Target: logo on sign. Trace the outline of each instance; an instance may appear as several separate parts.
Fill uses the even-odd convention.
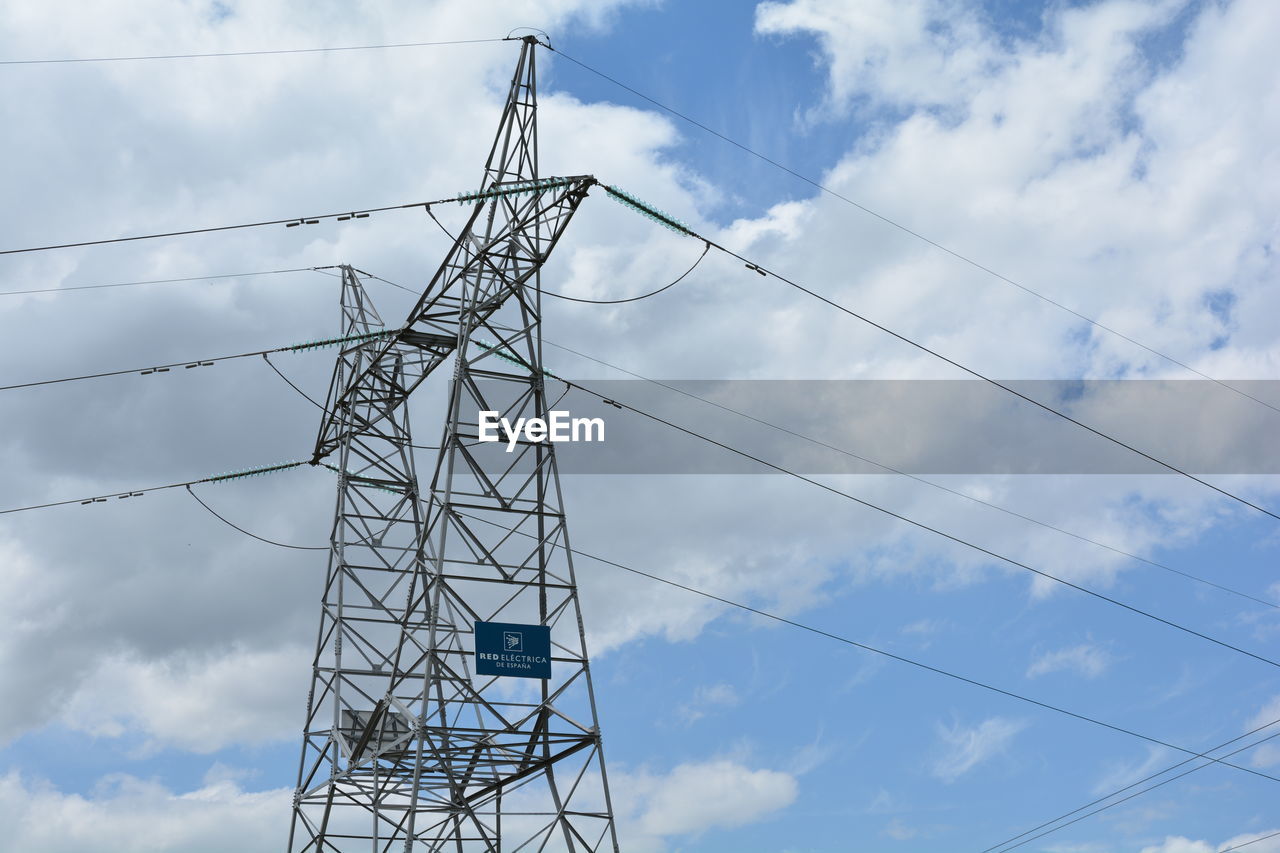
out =
[[[507,676],[542,679],[551,678],[551,647],[549,626],[490,622],[475,622],[475,673],[482,676]]]

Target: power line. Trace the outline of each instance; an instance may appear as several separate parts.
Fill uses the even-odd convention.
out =
[[[1222,488],[1075,418],[957,361],[903,334],[890,329],[792,280],[752,262],[734,252],[716,246],[726,253],[744,262],[751,268],[762,275],[771,276],[819,301],[886,333],[926,353],[1062,419],[1173,472],[1188,478],[1224,496],[1280,521],[1280,515],[1270,510]]]
[[[1188,748],[1177,746],[1147,735],[980,681],[885,650],[856,641],[850,638],[676,581],[574,548],[566,548],[568,552],[720,603],[783,624],[850,646],[898,661],[920,669],[977,687],[1082,721],[1190,755],[1194,758],[1202,758],[1280,783],[1280,778],[1248,767],[1234,764]],[[458,513],[469,519],[500,527],[497,522],[467,513]],[[516,534],[529,538],[537,538],[532,534],[515,529]],[[566,547],[561,542],[552,547]]]
[[[1117,790],[1011,838],[985,849],[982,853],[990,853],[999,849],[1000,853],[1005,853],[1065,828],[1094,815],[1118,806],[1135,798],[1207,767],[1214,766],[1212,762],[1199,765],[1099,808],[1081,815],[1063,823],[1059,822],[1093,806],[1111,799],[1137,786],[1166,774],[1195,760],[1195,758],[1188,758]],[[1215,752],[1222,748],[1280,723],[1277,719],[1210,749],[1205,752]],[[1279,731],[1225,754],[1221,758],[1228,758],[1249,750],[1280,736]],[[1056,823],[1060,824],[1036,835],[1030,834]]]
[[[70,499],[35,505],[21,506],[0,510],[1,515],[74,504],[89,505],[107,502],[111,499],[121,500],[143,496],[148,493],[191,486],[206,483],[218,483],[271,474],[309,464],[305,461],[293,461],[285,463],[241,470],[197,479],[158,486],[140,488],[100,495]]]
[[[582,352],[543,338],[543,343],[585,359],[757,423],[895,474],[1025,521],[1185,578],[1272,608],[1280,609],[1280,604],[1270,601],[1124,550],[961,491],[855,453],[688,391],[671,384],[656,380]]]
[[[1280,521],[1280,515],[1158,458],[988,376],[953,359],[907,336],[869,318],[797,282],[763,266],[693,230],[687,225],[616,187],[602,184],[602,188],[613,198],[669,229],[704,241],[723,253],[744,263],[745,267],[763,277],[772,277],[841,312],[846,314],[970,375],[1175,473],[1179,474],[1233,500]]]
[[[217,519],[243,534],[265,543],[289,549],[313,551],[318,550],[327,551],[331,549],[326,546],[301,546],[278,542],[255,534],[235,524],[217,512],[198,496],[188,483],[185,488],[189,495],[201,506]]]
[[[611,76],[545,43],[542,45],[589,72],[623,89],[689,124],[698,128],[837,199],[1007,284],[1017,288],[1095,327],[1124,340],[1152,354],[1276,412],[1280,412],[1280,408],[1221,380],[1215,378],[1184,362],[1139,341],[1027,286],[854,200],[667,105],[633,88]]]
[[[129,374],[149,375],[165,373],[177,368],[191,369],[210,366],[218,362],[260,355],[266,352],[276,352],[280,349],[258,351],[201,359],[193,361],[171,363],[149,367],[110,371],[22,383],[0,386],[0,391],[4,391],[58,384]]]
[[[210,366],[218,362],[284,352],[300,352],[340,345],[344,343],[361,340],[379,338],[389,335],[392,332],[377,332],[368,334],[325,339],[255,351],[195,360],[191,360],[139,368],[110,371],[0,386],[0,392],[4,391],[57,384],[129,374],[150,375],[165,373],[177,368],[192,369]]]
[[[704,249],[697,259],[685,272],[669,283],[656,289],[641,295],[621,299],[605,300],[597,300],[575,297],[548,291],[542,291],[543,295],[563,300],[587,304],[604,305],[610,305],[628,303],[643,300],[659,294],[677,285],[698,267],[709,251],[711,247],[709,242],[704,245]]]
[[[401,290],[416,295],[420,295],[420,293],[410,288],[368,272],[353,267],[352,269],[357,273],[392,286]]]
[[[318,271],[328,267],[309,267],[273,270],[209,275],[178,278],[146,280],[90,285],[82,285],[10,291],[0,291],[0,296],[9,296],[46,293],[56,293],[126,287],[145,285],[189,282],[292,273]]]
[[[1276,831],[1264,836],[1258,837],[1246,842],[1219,850],[1218,853],[1228,853],[1259,842],[1280,836],[1280,831]]]
[[[690,436],[714,445],[742,457],[822,489],[831,493],[998,560],[1004,562],[1154,621],[1280,669],[1280,663],[1221,640],[1096,591],[1056,576],[952,534],[866,500],[807,476],[739,449],[692,429],[680,425],[615,399],[609,398],[578,383],[562,379],[559,380],[619,409],[629,411]]]
[[[103,57],[8,60],[0,60],[0,65],[36,65],[82,63],[126,62],[144,61],[282,55],[397,49],[500,42],[508,39],[501,38],[486,38],[439,41],[309,48],[176,54]]]
[[[317,401],[300,388],[287,377],[270,359],[268,353],[264,352],[261,354],[263,359],[273,372],[282,379],[285,383],[302,397],[320,410],[325,411],[325,406]]]
[[[245,229],[277,225],[289,227],[318,224],[322,220],[344,221],[367,218],[375,213],[415,208],[456,201],[456,199],[438,199],[430,201],[370,208],[341,212],[243,223],[123,237],[107,238],[68,243],[16,249],[0,250],[0,255],[10,255],[109,244]]]
[[[294,391],[313,405],[322,411],[326,411],[325,406],[321,404],[288,378],[269,358],[268,354],[264,352],[262,356],[264,360],[276,375],[281,379]],[[441,447],[410,443],[406,446],[421,450],[439,450]],[[379,278],[379,280],[397,287],[394,282]],[[377,278],[375,275],[370,277]]]

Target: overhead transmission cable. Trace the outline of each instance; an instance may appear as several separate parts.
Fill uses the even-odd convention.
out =
[[[32,247],[0,250],[0,255],[10,255],[165,238],[282,225],[290,228],[294,227],[319,224],[322,220],[346,221],[367,218],[372,214],[377,213],[422,207],[456,201],[458,199],[438,199],[428,201],[361,209],[336,213],[316,214],[306,216],[249,222],[228,225],[186,229],[175,231],[89,240]]]
[[[0,509],[0,515],[75,504],[86,505],[94,505],[108,502],[112,499],[120,500],[140,497],[148,493],[208,483],[220,483],[272,474],[310,464],[306,461],[292,461],[283,463],[234,471],[193,480],[77,498],[39,504]]]
[[[1150,346],[1120,331],[1086,315],[927,236],[783,164],[644,93],[548,44],[542,45],[582,68],[691,125],[704,131],[756,158],[922,242],[980,271],[1029,294],[1101,330],[1126,341],[1149,353],[1274,411],[1280,412],[1280,408]]]
[[[1263,836],[1258,837],[1246,842],[1229,847],[1220,849],[1217,853],[1229,853],[1232,851],[1238,850],[1256,843],[1280,836],[1280,831],[1275,831]]]
[[[275,374],[293,390],[310,403],[322,411],[326,411],[326,407],[304,391],[284,374],[270,359],[267,354],[263,352],[262,357]],[[406,446],[422,450],[440,450],[439,446],[433,446],[410,443]],[[395,284],[384,279],[378,279],[389,284]]]
[[[1057,576],[948,532],[889,509],[783,466],[742,450],[704,434],[595,391],[579,383],[559,378],[563,382],[618,409],[628,411],[689,436],[711,444],[780,473],[787,475],[838,496],[995,559],[1088,595],[1102,601],[1227,649],[1280,669],[1279,662],[1229,643],[1089,588]]]
[[[337,346],[347,343],[384,338],[394,334],[393,330],[322,339],[268,349],[201,359],[176,362],[146,367],[86,374],[0,386],[0,392],[12,390],[130,374],[147,375],[157,375],[181,368],[185,370],[211,366],[218,362],[271,354],[287,352],[300,352]]]
[[[712,245],[708,242],[704,242],[704,249],[697,259],[685,272],[669,283],[649,292],[636,296],[618,299],[606,300],[587,299],[543,290],[542,295],[562,300],[580,303],[602,305],[624,304],[643,300],[659,294],[677,285],[698,267],[709,252]],[[444,235],[456,243],[457,238],[435,215],[428,206],[425,211]],[[372,277],[405,291],[414,292],[410,289],[391,281],[365,273]]]
[[[1213,762],[1203,763],[1088,812],[1080,814],[1091,807],[1110,800],[1124,793],[1197,760],[1192,756],[1109,793],[1073,810],[985,849],[980,853],[1004,853],[1056,832],[1081,821],[1132,800],[1142,795],[1207,767],[1213,766]],[[1280,719],[1276,719],[1205,751],[1212,753],[1243,739],[1280,724]],[[1253,749],[1280,736],[1280,730],[1220,756],[1225,759]],[[1046,827],[1052,827],[1044,831],[1032,834]]]
[[[1216,485],[1067,414],[1012,387],[931,348],[793,280],[761,265],[695,231],[686,224],[616,187],[602,184],[602,188],[615,200],[671,230],[705,241],[719,251],[744,263],[745,267],[761,276],[774,278],[824,304],[846,314],[974,377],[1062,419],[1176,474],[1183,476],[1256,511],[1280,521],[1280,514]]]
[[[0,60],[0,65],[34,65],[124,62],[262,56],[306,54],[414,48],[499,42],[509,40],[502,38],[483,38],[434,41],[306,48],[174,54],[70,58]]]
[[[1082,721],[1180,752],[1196,758],[1202,758],[1280,783],[1280,778],[1255,769],[1225,761],[1195,750],[1171,744],[1157,738],[1021,694],[898,654],[756,607],[603,557],[574,548],[567,548],[568,552],[720,603],[795,628],[930,672]],[[497,527],[507,528],[497,522],[461,511],[463,517]],[[537,538],[535,534],[515,529],[515,534],[528,538]],[[565,548],[562,543],[555,543],[553,547]]]
[[[699,266],[710,250],[711,244],[707,241],[702,252],[692,265],[671,282],[656,289],[640,295],[625,298],[605,300],[576,297],[549,291],[542,291],[543,295],[567,301],[599,305],[611,305],[635,302],[655,296],[677,285],[682,281]]]
[[[1271,608],[1280,609],[1280,604],[1256,596],[1085,536],[973,495],[963,492],[815,438],[665,382],[647,377],[628,369],[544,338],[542,343],[638,379],[800,439],[950,494],[1073,538],[1145,564]]]
[[[271,361],[267,352],[262,352],[262,357],[271,370],[291,388],[302,397],[320,410],[325,411],[325,406],[306,393],[292,381]]]
[[[5,291],[0,291],[0,296],[11,296],[31,294],[58,293],[127,287],[144,285],[178,283],[285,274],[302,272],[319,271],[328,267],[306,267],[298,268],[207,275],[178,278],[144,280],[90,285],[75,285],[59,287]]]
[[[366,218],[375,213],[423,207],[429,214],[433,205],[451,203],[474,204],[505,196],[516,196],[566,186],[578,181],[593,180],[582,176],[572,178],[554,177],[508,183],[491,184],[481,190],[458,193],[454,197],[340,212],[181,230],[22,248],[0,250],[0,255],[10,255],[192,235],[280,225],[288,228],[318,224],[325,219],[342,222]]]
[[[318,551],[327,551],[331,549],[327,546],[302,546],[278,542],[253,533],[235,524],[219,513],[197,495],[192,488],[192,484],[186,484],[185,489],[191,497],[214,517],[243,534],[262,542],[280,547],[297,550]]]

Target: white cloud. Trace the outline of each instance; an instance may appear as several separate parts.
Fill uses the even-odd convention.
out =
[[[1280,695],[1277,695],[1268,701],[1250,720],[1246,725],[1246,730],[1250,730],[1271,724],[1275,721],[1280,719]]]
[[[690,724],[717,710],[736,706],[741,700],[733,685],[721,682],[716,684],[699,686],[695,691],[693,697],[677,709],[678,716],[686,723]]]
[[[679,764],[666,774],[655,775],[648,772],[611,774],[611,784],[617,777],[615,798],[632,833],[659,838],[700,833],[715,828],[733,828],[765,819],[794,802],[798,794],[798,782],[789,773],[766,769],[752,769],[736,761],[715,759],[703,762]]]
[[[1160,845],[1143,848],[1142,853],[1214,853],[1215,848],[1206,842],[1194,841],[1181,837],[1168,837]]]
[[[127,732],[141,733],[152,746],[174,747],[197,753],[211,753],[235,744],[255,744],[297,736],[304,713],[310,654],[304,647],[294,645],[261,651],[238,648],[216,654],[145,660],[134,657],[109,657],[81,683],[68,703],[62,719],[71,727],[98,736],[119,736]]]
[[[1263,769],[1280,766],[1280,745],[1273,743],[1266,743],[1253,750],[1250,757],[1250,762],[1253,767]]]
[[[1163,747],[1151,746],[1146,749],[1146,756],[1139,761],[1129,762],[1109,762],[1104,774],[1093,786],[1093,793],[1098,794],[1109,793],[1114,790],[1127,786],[1154,773],[1158,768],[1162,769],[1172,763],[1176,762],[1171,751]]]
[[[1280,745],[1273,741],[1262,744],[1249,753],[1249,759],[1252,766],[1262,769],[1274,767],[1280,765]],[[1280,719],[1280,695],[1274,697],[1258,711],[1244,728],[1248,731],[1268,726]],[[1278,728],[1273,726],[1260,732],[1258,737],[1263,737],[1276,734]]]
[[[1027,677],[1032,678],[1060,671],[1074,671],[1088,678],[1096,678],[1105,672],[1110,665],[1112,659],[1109,652],[1095,644],[1082,644],[1039,655],[1030,665],[1026,673]]]
[[[248,773],[216,764],[211,767],[201,787],[180,793],[157,783],[122,774],[102,778],[87,795],[64,793],[48,783],[30,780],[13,771],[0,777],[0,824],[6,828],[5,847],[27,853],[75,853],[90,848],[96,853],[263,853],[279,850],[287,828],[292,789],[246,791],[239,780]],[[738,827],[769,818],[795,801],[799,791],[795,778],[784,772],[751,768],[730,759],[683,763],[664,773],[618,771],[610,775],[624,849],[657,853],[667,850],[670,840],[719,828]]]
[[[828,0],[794,0],[788,3],[766,2],[757,7],[756,31],[774,35],[793,35],[804,30],[819,34],[829,61],[830,96],[837,107],[856,95],[893,103],[947,103],[980,90],[1000,61],[1007,61],[980,26],[974,13],[960,4],[935,2],[931,0],[874,0],[852,4]]]
[[[937,732],[945,747],[945,753],[934,762],[933,775],[947,783],[953,782],[980,764],[1007,751],[1014,737],[1027,726],[1024,722],[997,717],[987,719],[974,727],[964,727],[957,723],[951,726],[937,726]]]
[[[905,635],[930,636],[935,634],[942,630],[946,624],[944,621],[933,619],[921,619],[903,626],[900,630]]]
[[[1250,853],[1275,853],[1280,850],[1280,835],[1264,840],[1258,840],[1279,831],[1274,829],[1238,835],[1215,844],[1205,841],[1199,841],[1177,836],[1167,837],[1162,843],[1142,848],[1141,853],[1215,853],[1219,850],[1233,848],[1239,845],[1248,844]]]
[[[5,848],[30,853],[75,853],[86,850],[102,853],[272,853],[284,844],[292,790],[246,792],[232,781],[212,781],[193,791],[177,793],[157,783],[123,775],[104,778],[90,795],[66,794],[45,783],[33,782],[13,772],[0,776],[0,825],[5,826]]]
[[[919,834],[919,830],[906,824],[902,819],[894,817],[881,833],[897,841],[902,841],[909,840],[915,837]]]

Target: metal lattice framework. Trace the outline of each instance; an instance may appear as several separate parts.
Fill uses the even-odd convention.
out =
[[[477,442],[477,412],[498,411],[508,418],[548,416],[541,348],[540,270],[595,179],[584,177],[538,179],[534,38],[524,41],[481,191],[462,198],[476,208],[404,325],[344,349],[339,355],[313,460],[338,471],[338,496],[289,845],[290,851],[618,851],[554,449],[549,443],[524,441],[510,454],[504,444]],[[474,673],[474,621],[548,625],[551,629],[553,670],[551,680],[480,677]],[[406,401],[416,387],[452,355],[454,361],[445,427],[428,495],[419,492]],[[342,268],[344,334],[370,334],[384,329],[354,269]]]

